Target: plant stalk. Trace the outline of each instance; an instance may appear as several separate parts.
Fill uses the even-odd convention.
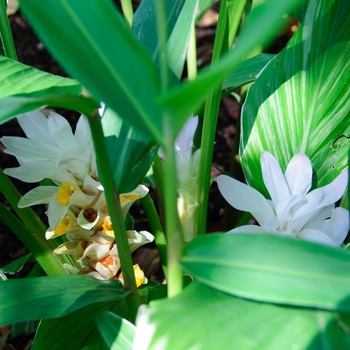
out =
[[[166,239],[163,228],[159,219],[159,216],[157,212],[152,199],[148,193],[145,197],[141,198],[141,202],[142,204],[150,224],[153,234],[155,238],[155,242],[158,250],[161,263],[166,280],[167,278],[167,244]]]
[[[4,51],[6,57],[10,58],[17,61],[18,60],[16,50],[14,44],[11,30],[6,10],[5,2],[6,1],[2,0],[0,2],[0,33]]]
[[[118,193],[114,183],[113,175],[108,155],[108,151],[103,132],[100,115],[90,116],[88,119],[94,144],[96,155],[96,159],[100,181],[104,188],[104,192],[112,223],[122,271],[124,279],[124,289],[131,292],[126,299],[128,303],[130,314],[130,321],[134,322],[140,301],[137,289],[130,250],[127,238],[126,230]]]
[[[121,0],[121,6],[124,17],[127,23],[130,28],[132,27],[133,18],[134,14],[133,10],[132,1],[130,0]]]

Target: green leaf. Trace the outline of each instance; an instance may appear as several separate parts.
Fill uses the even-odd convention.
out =
[[[0,123],[6,122],[18,114],[23,113],[49,105],[53,107],[60,107],[79,110],[88,114],[93,112],[99,105],[85,98],[79,96],[81,93],[81,85],[76,81],[71,79],[53,75],[4,57],[0,57],[0,76],[2,83],[0,87]]]
[[[347,165],[347,145],[343,141],[350,136],[350,126],[349,122],[350,112],[350,71],[349,67],[350,55],[350,2],[345,0],[319,1],[315,0],[310,2],[304,21],[293,36],[286,48],[270,62],[250,89],[243,108],[241,149],[242,163],[248,182],[260,191],[267,195],[262,179],[260,164],[260,156],[263,150],[270,151],[277,159],[284,171],[292,156],[300,152],[305,154],[310,158],[317,177],[319,187],[330,183]]]
[[[146,285],[142,285],[138,288],[139,296],[140,294],[140,299],[142,304],[148,304],[150,301],[165,298],[167,297],[167,285],[165,284],[160,284],[151,280],[150,279]]]
[[[216,234],[218,235],[202,236],[197,238],[186,247],[182,261],[182,267],[198,280],[222,291],[235,295],[260,301],[291,305],[312,307],[339,311],[350,312],[350,251],[309,242],[272,235],[254,234]]]
[[[261,71],[266,65],[275,55],[271,54],[260,54],[244,61],[237,66],[226,78],[223,84],[222,89],[235,89],[248,83],[252,82],[256,80],[258,75]]]
[[[31,94],[26,95],[6,97],[0,100],[0,124],[13,119],[15,115],[25,113],[37,109],[43,108],[47,106],[65,108],[79,111],[83,114],[90,115],[100,106],[95,101],[81,96],[71,95],[45,95],[42,97],[32,97]]]
[[[133,346],[133,341],[136,327],[128,321],[110,312],[106,311],[100,311],[96,316],[96,322],[99,330],[109,349],[116,350],[132,350]]]
[[[100,281],[90,276],[74,275],[68,276],[58,276],[8,280],[1,282],[0,295],[0,325],[5,325],[14,322],[56,317],[68,314],[84,306],[101,301],[108,301],[122,299],[128,294],[123,289],[119,281]]]
[[[75,95],[80,95],[82,91],[81,84],[74,80],[54,75],[37,69],[5,57],[0,56],[0,76],[2,83],[0,87],[0,98],[17,95],[28,94],[32,97],[41,97],[47,95],[60,95],[64,94]]]
[[[180,294],[170,299],[151,303],[149,307],[143,306],[138,315],[134,349],[157,349],[176,350],[199,349],[203,350],[222,349],[266,350],[277,349],[306,349],[311,350],[346,349],[350,347],[350,336],[346,334],[338,323],[336,315],[330,312],[308,309],[286,307],[250,301],[234,297],[196,282],[194,282]]]
[[[152,139],[136,129],[132,127],[122,119],[117,116],[112,110],[107,109],[104,114],[102,119],[102,123],[115,183],[119,193],[126,193],[132,191],[140,184],[150,168],[157,153],[158,147]]]
[[[39,326],[32,346],[32,350],[40,350],[45,349],[58,350],[65,349],[65,350],[88,349],[105,350],[110,349],[106,345],[96,325],[95,318],[98,313],[102,310],[110,310],[116,313],[122,307],[126,308],[125,299],[118,302],[100,302],[88,305],[65,316],[53,319],[42,320]]]
[[[127,27],[123,18],[110,0],[103,0],[86,2],[63,0],[59,1],[53,0],[46,1],[44,6],[35,0],[20,1],[21,9],[27,17],[45,44],[67,72],[80,81],[87,90],[98,100],[102,101],[130,123],[143,131],[161,139],[159,113],[155,107],[154,100],[159,90],[159,83],[156,69],[150,57],[140,45]]]
[[[117,314],[124,318],[128,316],[128,307],[124,299],[114,302],[102,302],[91,304],[62,317],[46,320],[42,320],[36,333],[32,349],[35,350],[47,349],[56,350],[64,349],[69,350],[84,349],[95,350],[110,349],[106,345],[96,325],[96,315],[103,310],[107,310]]]
[[[190,37],[191,29],[194,23],[197,8],[198,0],[194,0],[190,1],[186,1],[176,23],[175,27],[171,33],[167,46],[167,53],[168,65],[171,70],[178,80],[180,80],[183,72],[183,69]]]
[[[264,45],[268,43],[279,29],[284,24],[283,15],[292,9],[295,5],[300,4],[302,0],[285,1],[271,0],[264,3],[254,9],[247,24],[242,31],[238,42],[234,49],[229,53],[225,55],[216,63],[209,68],[205,69],[198,75],[197,79],[181,84],[162,94],[157,100],[160,107],[166,111],[165,115],[168,119],[175,136],[184,123],[193,112],[199,108],[207,96],[216,88],[222,84],[223,79],[240,63],[242,59],[250,54],[257,45]]]
[[[172,82],[178,82],[182,72],[190,32],[190,28],[194,19],[197,1],[174,0],[176,1],[165,1],[166,28],[163,29],[167,36],[167,41],[168,65],[173,77]],[[155,4],[153,0],[143,0],[135,13],[132,30],[134,34],[150,55],[155,63],[159,71],[160,59],[160,45],[157,30]]]

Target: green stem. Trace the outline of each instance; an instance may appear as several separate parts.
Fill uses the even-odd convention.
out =
[[[181,257],[184,246],[184,241],[179,220],[177,209],[177,191],[176,186],[177,182],[176,175],[175,152],[174,146],[175,140],[169,120],[169,116],[163,115],[164,132],[162,145],[164,148],[166,158],[165,165],[164,189],[165,221],[166,225],[167,245],[168,260],[167,262],[168,274],[168,296],[171,297],[181,292],[183,287],[182,282],[182,270],[179,262]],[[164,0],[158,0],[154,2],[155,6],[156,20],[158,39],[160,50],[160,71],[161,91],[166,92],[169,85],[167,58],[167,30]]]
[[[130,28],[132,27],[133,18],[134,14],[131,0],[121,0],[121,5],[123,14],[126,21]]]
[[[108,151],[103,132],[100,116],[90,116],[88,119],[94,144],[96,155],[96,159],[100,181],[104,188],[104,192],[112,223],[122,271],[124,279],[124,289],[131,292],[127,298],[130,314],[130,320],[134,321],[140,301],[137,289],[130,250],[127,238],[124,220],[120,203],[119,195],[115,187],[113,175],[110,163],[108,160]]]
[[[64,268],[62,264],[57,255],[55,255],[45,242],[39,237],[34,233],[30,232],[22,223],[19,219],[6,209],[6,207],[0,202],[0,217],[3,222],[17,235],[19,239],[23,242],[33,255],[37,261],[44,270],[46,274],[51,276],[58,275],[69,274]]]
[[[197,235],[204,234],[206,230],[207,213],[209,194],[210,178],[215,137],[219,106],[221,98],[221,87],[211,94],[206,101],[204,116],[201,147],[200,168],[198,182],[197,195],[199,206]],[[221,55],[230,49],[237,31],[246,0],[239,0],[228,2],[227,0],[221,2],[217,32],[214,43],[212,62],[213,65],[218,61]],[[236,10],[234,16],[231,15],[233,7]]]
[[[187,65],[187,74],[188,80],[194,80],[197,75],[197,61],[196,40],[196,27],[194,22],[191,29],[191,30],[188,48],[187,53],[187,61],[186,59]]]
[[[176,295],[181,292],[183,287],[182,272],[181,267],[179,262],[184,248],[184,240],[178,215],[177,206],[177,194],[176,185],[177,181],[176,174],[175,151],[174,146],[175,140],[170,136],[173,132],[168,132],[168,135],[164,135],[166,144],[165,149],[166,160],[164,164],[165,168],[164,187],[165,211],[166,232],[167,236],[168,272],[168,296],[171,297]]]
[[[167,30],[164,0],[158,0],[154,2],[155,6],[156,21],[158,38],[159,45],[160,51],[160,77],[162,93],[163,92],[167,91],[169,84],[168,68],[167,61],[167,39],[168,35]]]
[[[18,60],[14,44],[11,30],[6,10],[5,2],[6,1],[2,0],[0,2],[0,33],[4,51],[6,57],[16,60]]]
[[[167,279],[167,246],[166,239],[163,228],[161,224],[160,220],[152,199],[148,193],[145,197],[141,198],[141,202],[142,204],[150,224],[153,234],[155,238],[155,242],[158,250],[160,259],[165,277]]]

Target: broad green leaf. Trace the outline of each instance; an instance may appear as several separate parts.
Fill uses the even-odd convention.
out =
[[[261,71],[266,65],[275,55],[271,54],[260,54],[255,56],[240,63],[226,78],[223,84],[222,89],[235,89],[244,85],[251,82],[255,81]]]
[[[152,139],[146,136],[137,129],[133,128],[127,123],[116,115],[112,110],[107,109],[102,118],[102,124],[107,145],[112,169],[114,176],[114,180],[119,193],[125,193],[134,190],[142,181],[152,164],[157,153],[158,147]]]
[[[169,60],[168,63],[169,68],[172,73],[172,82],[177,83],[181,75],[189,36],[189,29],[192,23],[195,12],[197,1],[176,0],[174,1],[165,1],[166,28],[163,29],[167,36],[167,52]],[[135,13],[132,30],[134,34],[150,55],[158,69],[160,64],[160,45],[158,36],[157,27],[155,4],[153,0],[143,0]]]
[[[155,107],[154,100],[159,90],[159,83],[156,69],[150,57],[137,41],[125,23],[123,18],[110,0],[104,0],[84,2],[65,0],[49,0],[45,2],[45,6],[35,0],[20,1],[21,9],[27,17],[45,44],[68,73],[80,81],[84,86],[96,99],[104,102],[132,125],[161,140],[159,113]]]
[[[106,310],[112,312],[125,319],[128,317],[128,307],[124,298],[115,302],[111,302],[105,303],[101,302],[86,306],[67,315],[59,318],[42,320],[35,337],[32,350],[40,349],[61,350],[63,347],[65,350],[88,349],[103,349],[107,348],[100,334],[98,328],[105,328],[103,322],[98,319],[97,323],[98,329],[96,326],[96,315],[102,310]],[[166,285],[160,285],[150,281],[147,285],[143,285],[138,289],[142,303],[147,303],[151,300],[166,297]]]
[[[198,1],[199,0],[195,0],[189,1],[187,0],[185,3],[173,30],[171,33],[167,46],[167,53],[168,65],[171,70],[177,79],[181,79],[182,74],[188,46],[192,26],[194,23]]]
[[[197,79],[182,84],[173,88],[159,97],[157,101],[161,108],[166,110],[166,117],[169,116],[168,122],[175,134],[180,130],[183,124],[193,112],[199,108],[205,99],[213,90],[219,86],[227,75],[240,63],[243,58],[248,56],[257,45],[264,45],[272,39],[276,31],[284,24],[283,15],[292,10],[293,6],[300,4],[303,0],[284,1],[276,0],[270,0],[259,6],[254,9],[247,24],[242,31],[238,42],[234,49],[229,53],[225,55],[216,63],[209,68],[205,69],[198,75]]]
[[[55,107],[60,107],[72,109],[76,109],[88,114],[93,112],[97,108],[95,103],[79,96],[81,93],[81,85],[76,81],[71,79],[53,75],[4,57],[0,57],[0,76],[2,83],[0,87],[0,123],[10,120],[16,115],[49,105]]]
[[[198,0],[188,1],[180,0],[174,1],[165,1],[165,8],[167,27],[163,29],[167,35],[167,55],[171,86],[177,84],[181,77],[185,60],[190,33],[190,29],[194,22]],[[155,11],[155,2],[152,0],[143,0],[135,13],[132,30],[137,39],[145,48],[151,56],[159,70],[160,54],[160,50]]]
[[[109,349],[114,350],[132,350],[133,346],[133,341],[136,329],[134,325],[128,321],[110,312],[106,311],[100,311],[96,316],[96,323],[99,330]]]
[[[96,326],[95,317],[102,310],[109,310],[114,312],[118,312],[121,306],[126,307],[125,299],[118,302],[111,302],[107,303],[103,302],[98,302],[84,307],[65,316],[53,319],[42,320],[37,331],[32,347],[32,350],[40,350],[44,349],[57,350],[65,349],[66,350],[105,350],[109,349]]]
[[[186,247],[182,261],[182,267],[198,280],[222,291],[235,295],[260,301],[299,306],[305,306],[338,311],[350,312],[350,251],[309,242],[271,235],[255,234],[218,234],[198,237]]]
[[[134,349],[180,350],[195,349],[207,350],[218,349],[270,350],[291,349],[325,350],[332,349],[347,349],[350,345],[350,338],[338,323],[337,316],[331,312],[300,308],[294,308],[250,301],[234,297],[199,283],[195,281],[180,294],[172,298],[151,303],[148,307],[142,305],[137,318],[137,325],[135,337]]]
[[[5,325],[10,323],[43,318],[51,318],[65,315],[85,306],[96,302],[118,300],[124,298],[127,294],[123,289],[119,281],[100,281],[90,276],[74,275],[64,276],[44,277],[21,279],[14,279],[1,282],[0,287],[0,325]]]
[[[151,280],[150,279],[146,285],[142,285],[138,288],[139,296],[140,294],[140,299],[142,304],[148,304],[150,301],[165,298],[167,297],[167,285],[165,284],[160,284]],[[186,285],[186,281],[184,281],[185,286]]]
[[[347,165],[347,139],[350,135],[350,68],[350,2],[346,0],[319,1],[313,0],[309,5],[304,21],[293,36],[286,48],[270,62],[250,89],[243,108],[241,149],[242,163],[248,182],[260,191],[267,195],[262,179],[260,164],[260,156],[263,150],[269,151],[278,159],[283,171],[294,154],[304,153],[310,158],[317,177],[319,187],[330,183]]]
[[[32,97],[31,94],[26,95],[6,97],[0,100],[0,124],[10,120],[16,115],[43,108],[47,106],[65,108],[79,111],[83,114],[90,115],[100,106],[91,99],[80,96],[72,95],[45,95],[41,97]]]
[[[82,91],[81,85],[77,81],[67,78],[60,77],[37,69],[5,57],[0,56],[0,77],[2,83],[0,87],[0,98],[17,95],[28,94],[32,97],[42,97],[46,95],[60,95],[64,94],[73,95],[80,95]]]
[[[160,51],[156,20],[155,5],[153,0],[143,0],[138,7],[135,13],[133,21],[132,30],[133,33],[137,39],[147,51],[152,58],[153,61],[158,63]],[[171,1],[164,1],[167,27],[164,30],[168,39],[178,19],[186,0],[175,0]]]

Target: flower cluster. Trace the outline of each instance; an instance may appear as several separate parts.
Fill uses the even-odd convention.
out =
[[[185,124],[177,136],[175,143],[176,166],[177,178],[177,187],[178,195],[177,206],[185,241],[186,243],[191,241],[194,237],[196,231],[195,226],[196,221],[195,216],[197,212],[198,204],[196,197],[197,183],[199,171],[200,149],[196,150],[193,154],[193,140],[198,124],[198,116],[190,118]],[[160,157],[165,160],[164,152],[160,148],[159,153]]]
[[[254,189],[236,180],[221,174],[217,179],[220,192],[224,197],[234,208],[251,213],[261,226],[247,225],[236,228],[227,233],[270,233],[308,240],[330,245],[338,246],[344,242],[349,230],[349,211],[340,207],[336,208],[334,203],[342,197],[347,185],[348,169],[344,170],[334,181],[326,186],[310,191],[312,183],[312,166],[309,158],[303,154],[296,154],[290,161],[284,175],[275,157],[265,150],[261,156],[261,164],[263,179],[272,200],[267,200],[263,195]]]
[[[45,179],[51,179],[55,186],[40,186],[35,188],[22,197],[18,205],[20,207],[26,207],[37,204],[47,204],[47,214],[50,228],[46,231],[46,238],[50,239],[60,236],[64,237],[64,243],[57,247],[54,252],[58,254],[71,254],[77,266],[65,265],[73,273],[80,273],[89,274],[101,279],[112,279],[117,278],[120,268],[118,252],[115,242],[114,233],[105,198],[103,187],[99,181],[94,150],[89,127],[85,117],[81,116],[77,124],[74,135],[68,121],[56,113],[51,112],[48,118],[38,111],[21,115],[17,119],[27,138],[5,136],[0,140],[6,148],[6,152],[16,157],[20,165],[16,168],[5,169],[5,173],[26,182],[37,182]],[[134,191],[119,195],[124,218],[133,203],[138,199],[146,195],[149,189],[140,184]],[[135,250],[142,245],[153,240],[153,236],[145,231],[137,232],[131,229],[127,234],[131,252]],[[135,265],[134,269],[138,276],[138,284],[145,283],[146,279],[139,267]]]

